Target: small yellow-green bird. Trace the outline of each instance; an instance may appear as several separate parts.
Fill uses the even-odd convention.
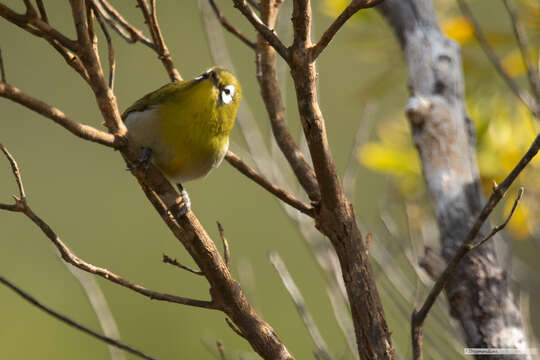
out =
[[[170,83],[138,100],[123,113],[122,117],[128,129],[128,138],[143,149],[143,156],[134,166],[153,162],[173,184],[177,185],[184,200],[184,206],[179,215],[183,215],[190,209],[190,200],[182,185],[184,182],[205,176],[223,160],[229,145],[229,135],[233,127],[242,95],[239,82],[231,73],[221,67],[214,67],[192,80]]]

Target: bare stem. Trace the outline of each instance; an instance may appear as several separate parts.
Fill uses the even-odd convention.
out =
[[[244,162],[235,154],[230,151],[228,151],[225,158],[229,163],[243,174],[286,203],[305,214],[309,216],[313,217],[313,208],[302,202],[283,189],[272,183]]]
[[[115,339],[100,334],[76,322],[70,318],[53,310],[40,302],[32,296],[18,287],[0,275],[0,283],[1,283],[12,290],[27,301],[55,318],[83,332],[108,344],[119,348],[144,359],[151,360],[157,360],[157,359]]]
[[[235,27],[229,22],[221,12],[214,0],[208,0],[217,18],[224,28],[243,42],[250,48],[255,49],[256,43],[250,40]]]
[[[321,38],[317,44],[310,48],[310,55],[311,61],[315,61],[320,54],[327,46],[331,41],[339,30],[347,21],[351,17],[357,12],[362,9],[374,7],[384,0],[353,0],[334,21],[324,33]]]

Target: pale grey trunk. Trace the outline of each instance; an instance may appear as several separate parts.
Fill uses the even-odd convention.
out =
[[[479,182],[475,153],[475,133],[474,126],[466,113],[464,101],[464,86],[459,46],[441,33],[433,7],[429,0],[385,0],[379,8],[387,21],[394,30],[402,48],[409,72],[410,97],[406,109],[414,141],[420,155],[424,175],[436,214],[442,243],[442,256],[448,261],[465,238],[485,202]],[[510,291],[506,272],[497,258],[493,242],[487,242],[464,259],[446,289],[451,315],[458,319],[463,329],[467,346],[482,348],[527,348],[526,336],[521,323],[521,318]],[[480,233],[479,238],[483,237],[489,230],[487,224]],[[524,359],[523,356],[504,356],[505,359],[516,358]]]

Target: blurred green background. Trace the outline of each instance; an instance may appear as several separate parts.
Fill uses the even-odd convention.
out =
[[[206,280],[160,262],[163,252],[189,266],[194,264],[185,251],[171,235],[144,196],[119,155],[102,146],[80,140],[53,122],[5,99],[0,99],[0,138],[19,162],[30,205],[78,256],[95,265],[102,266],[148,288],[194,298],[209,299]],[[272,250],[278,250],[301,290],[333,355],[351,358],[326,293],[326,278],[306,245],[295,222],[290,220],[276,200],[225,162],[207,178],[186,184],[195,212],[213,239],[219,240],[215,220],[222,222],[232,250],[232,268],[259,314],[270,323],[297,359],[313,358],[313,344],[267,255]],[[371,145],[382,142],[380,134],[395,127],[408,134],[402,111],[407,98],[406,75],[399,49],[389,28],[374,10],[366,10],[345,27],[318,60],[321,107],[326,120],[330,145],[341,174],[347,167],[359,123],[367,118],[363,111],[368,103],[374,110],[365,129]],[[417,237],[435,248],[438,240],[420,176],[404,184],[400,181],[409,177],[385,164],[361,161],[355,195],[356,211],[364,232],[371,232],[388,255],[387,262],[373,262],[397,351],[404,357],[410,355],[408,321],[414,298],[396,290],[395,269],[408,280],[410,294],[424,294],[425,286],[417,286],[416,275],[405,253],[413,255]],[[257,359],[247,343],[227,326],[222,313],[151,300],[103,280],[98,279],[120,329],[121,340],[161,359],[204,359],[217,357],[215,341],[221,339],[231,359]],[[23,215],[0,211],[0,273],[45,304],[100,332],[98,321],[79,283],[65,268],[48,239]],[[34,37],[1,18],[0,41],[8,82],[30,95],[54,105],[79,122],[101,127],[102,121],[91,91],[46,42]],[[106,359],[109,355],[106,345],[70,328],[33,307],[4,287],[0,287],[0,359]],[[158,2],[158,17],[167,45],[183,78],[191,78],[214,65],[197,1]],[[155,53],[140,44],[130,45],[113,33],[117,65],[115,93],[121,109],[169,80]],[[498,97],[501,106],[512,107],[514,101],[490,67],[472,39],[463,48],[470,106]],[[265,146],[271,147],[269,125],[256,82],[254,52],[227,33],[224,37],[247,102],[263,134]],[[522,271],[537,269],[538,246],[533,225],[514,242]],[[453,336],[435,332],[426,339],[427,358],[459,357],[461,346]],[[327,28],[343,1],[314,1],[314,40]],[[75,37],[69,6],[61,2],[46,3],[51,24],[71,37]],[[7,162],[0,159],[0,202],[10,202],[17,189]],[[288,72],[284,72],[288,122],[294,134],[300,134],[293,89]],[[500,39],[512,39],[502,7],[494,10],[497,16],[481,17],[492,33],[501,34]],[[134,25],[147,31],[134,1],[110,1]],[[226,0],[219,3],[226,17],[252,39],[256,37],[250,26]],[[440,299],[437,310],[427,324],[434,329],[448,328],[444,299]],[[455,21],[459,15],[452,1],[442,1],[439,10],[442,21]],[[523,286],[532,303],[539,295],[538,275],[531,274]],[[245,155],[245,142],[237,128],[233,131],[231,150]],[[3,2],[20,13],[25,9],[21,1]],[[478,108],[479,117],[488,118],[493,105]],[[290,19],[290,2],[285,2],[281,17]],[[530,316],[539,327],[539,312],[531,308]],[[396,226],[393,234],[382,221],[384,217]],[[414,151],[408,139],[399,151]],[[102,54],[106,54],[103,38],[99,32]],[[525,85],[521,71],[514,76]]]

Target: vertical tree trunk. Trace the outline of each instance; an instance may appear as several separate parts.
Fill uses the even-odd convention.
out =
[[[403,50],[409,73],[410,97],[406,107],[406,111],[415,144],[419,152],[425,178],[436,214],[442,243],[442,255],[448,261],[465,238],[485,202],[480,185],[475,153],[475,128],[466,113],[463,97],[464,86],[459,46],[441,33],[434,10],[429,0],[386,0],[380,7],[382,14],[394,30]],[[496,255],[492,241],[473,251],[464,259],[446,289],[451,315],[458,319],[464,331],[467,347],[486,348],[527,348],[527,343],[519,313],[508,285],[507,275]],[[487,224],[478,235],[482,238],[489,230]]]

